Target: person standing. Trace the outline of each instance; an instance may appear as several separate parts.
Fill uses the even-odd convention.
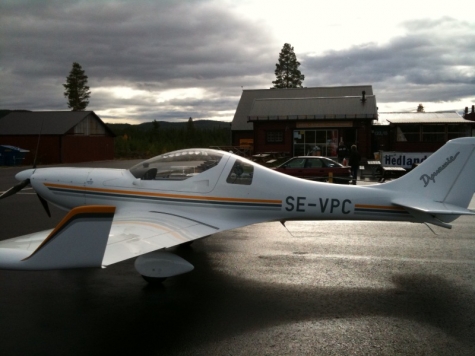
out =
[[[351,168],[351,172],[353,179],[353,185],[356,185],[357,177],[358,172],[361,159],[361,157],[357,149],[356,145],[352,145],[351,148],[349,156],[349,164]]]

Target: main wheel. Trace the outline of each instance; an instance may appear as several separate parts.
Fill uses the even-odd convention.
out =
[[[159,285],[163,283],[167,278],[168,277],[150,277],[142,275],[142,278],[150,284],[153,285]]]

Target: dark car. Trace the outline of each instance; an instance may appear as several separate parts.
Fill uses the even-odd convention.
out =
[[[296,177],[312,180],[325,181],[329,181],[329,173],[333,173],[333,183],[348,184],[351,179],[351,174],[350,167],[345,166],[333,160],[326,157],[314,156],[298,156],[300,157],[295,157],[274,168],[277,171]]]

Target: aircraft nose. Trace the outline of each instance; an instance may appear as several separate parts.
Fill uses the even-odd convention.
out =
[[[33,173],[36,170],[34,169],[29,169],[20,172],[15,175],[15,178],[19,181],[23,181],[30,178]]]

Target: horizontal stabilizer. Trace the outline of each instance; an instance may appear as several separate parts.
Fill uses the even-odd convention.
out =
[[[394,205],[402,207],[408,211],[418,222],[425,223],[429,223],[446,228],[452,228],[452,226],[448,223],[454,220],[461,215],[475,215],[475,212],[468,209],[450,204],[437,202],[423,199],[400,198],[402,199],[397,199],[392,202]]]
[[[437,202],[428,200],[418,199],[411,200],[407,199],[397,199],[391,202],[395,205],[400,206],[406,208],[417,210],[421,212],[436,215],[475,215],[475,212],[468,209],[450,204]]]

